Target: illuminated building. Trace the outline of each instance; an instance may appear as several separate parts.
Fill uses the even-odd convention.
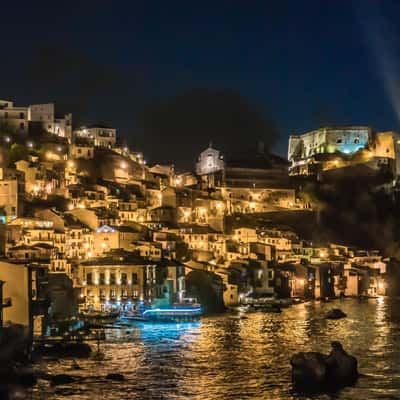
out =
[[[94,147],[90,145],[86,144],[82,144],[74,143],[69,146],[69,156],[73,159],[93,159],[94,155]]]
[[[373,170],[378,170],[382,167],[387,168],[397,175],[400,171],[400,166],[398,134],[394,132],[374,132],[371,127],[361,126],[346,126],[342,127],[325,127],[300,135],[293,135],[289,137],[288,159],[291,163],[289,170],[290,175],[318,175],[323,171],[363,164]]]
[[[20,190],[20,186],[17,176],[12,179],[4,179],[1,175],[0,181],[0,207],[3,208],[5,215],[1,215],[2,222],[4,223],[11,220],[17,218],[19,209]],[[0,172],[3,175],[3,170],[1,167]]]
[[[184,268],[178,264],[170,261],[166,262],[161,261],[156,262],[131,252],[116,251],[108,254],[104,257],[92,259],[79,264],[79,276],[86,302],[84,307],[95,310],[118,309],[129,310],[138,309],[140,302],[151,303],[155,301],[165,301],[165,304],[171,304],[179,299],[184,291]]]
[[[84,126],[74,132],[74,136],[84,138],[86,139],[95,146],[102,147],[111,148],[115,146],[116,142],[116,129],[109,127],[101,125],[93,125],[89,126]]]
[[[28,109],[28,117],[30,122],[41,126],[41,128],[48,132],[67,139],[71,142],[72,134],[72,114],[67,114],[60,116],[56,114],[55,110],[55,106],[52,102],[47,104],[42,104],[30,105]]]

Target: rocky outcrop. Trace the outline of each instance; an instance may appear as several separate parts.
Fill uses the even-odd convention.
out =
[[[88,358],[91,353],[91,348],[89,344],[85,343],[63,342],[58,342],[51,345],[52,346],[40,345],[35,346],[34,353],[35,356],[44,356],[64,358],[72,357],[77,358]]]
[[[108,375],[107,373],[106,379],[111,380],[120,381],[124,381],[125,379],[124,375],[119,373],[109,373]]]
[[[313,352],[301,352],[296,354],[291,358],[292,372],[292,376],[293,382],[296,388],[306,391],[321,391],[338,388],[353,384],[357,379],[358,375],[357,362],[356,358],[348,354],[339,342],[331,342],[332,350],[328,356],[321,353]]]
[[[66,374],[60,374],[56,375],[52,375],[50,380],[51,384],[55,386],[57,385],[61,385],[73,383],[75,382],[76,378],[70,375]]]
[[[346,314],[341,310],[337,308],[334,308],[327,313],[325,317],[327,319],[339,319],[347,317],[347,314]]]

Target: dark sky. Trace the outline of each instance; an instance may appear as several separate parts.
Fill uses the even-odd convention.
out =
[[[46,2],[7,2],[1,6],[0,65],[0,98],[14,99],[19,104],[56,101],[61,107],[72,110],[77,123],[99,122],[115,126],[133,147],[144,150],[150,160],[185,162],[194,158],[213,138],[213,132],[192,135],[187,147],[170,146],[167,139],[143,130],[140,120],[143,109],[160,97],[167,106],[170,99],[194,88],[213,90],[229,89],[239,94],[272,120],[280,135],[273,148],[275,152],[285,156],[288,135],[316,128],[321,124],[368,124],[380,129],[399,129],[400,102],[398,81],[400,40],[400,1],[305,0],[249,1],[86,1],[78,3],[58,1]],[[230,136],[223,132],[216,143],[229,151]],[[248,131],[239,141],[256,141],[256,135]],[[180,142],[181,132],[170,143]]]

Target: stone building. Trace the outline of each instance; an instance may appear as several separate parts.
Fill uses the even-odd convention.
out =
[[[27,135],[29,127],[28,122],[28,107],[16,107],[12,101],[0,100],[0,128],[4,128],[4,129],[13,133]]]
[[[310,171],[309,167],[314,157],[319,154],[329,154],[340,153],[345,155],[354,153],[366,147],[370,141],[372,136],[372,128],[365,126],[345,126],[341,127],[324,127],[299,135],[291,135],[289,138],[288,159],[291,164],[289,168],[289,173],[293,175],[308,175]]]
[[[116,129],[107,126],[96,124],[97,125],[84,126],[73,132],[76,138],[84,138],[88,140],[92,144],[95,146],[102,147],[111,148],[115,146],[116,142]]]
[[[31,123],[35,123],[41,126],[44,130],[48,132],[64,138],[71,142],[72,134],[72,114],[58,115],[56,112],[55,105],[52,103],[45,104],[30,105],[28,109],[28,118]]]

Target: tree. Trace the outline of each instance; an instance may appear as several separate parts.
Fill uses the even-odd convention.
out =
[[[29,158],[29,153],[28,149],[24,146],[19,144],[14,143],[11,147],[9,152],[8,159],[8,165],[11,166],[17,161],[22,160],[28,160]]]

